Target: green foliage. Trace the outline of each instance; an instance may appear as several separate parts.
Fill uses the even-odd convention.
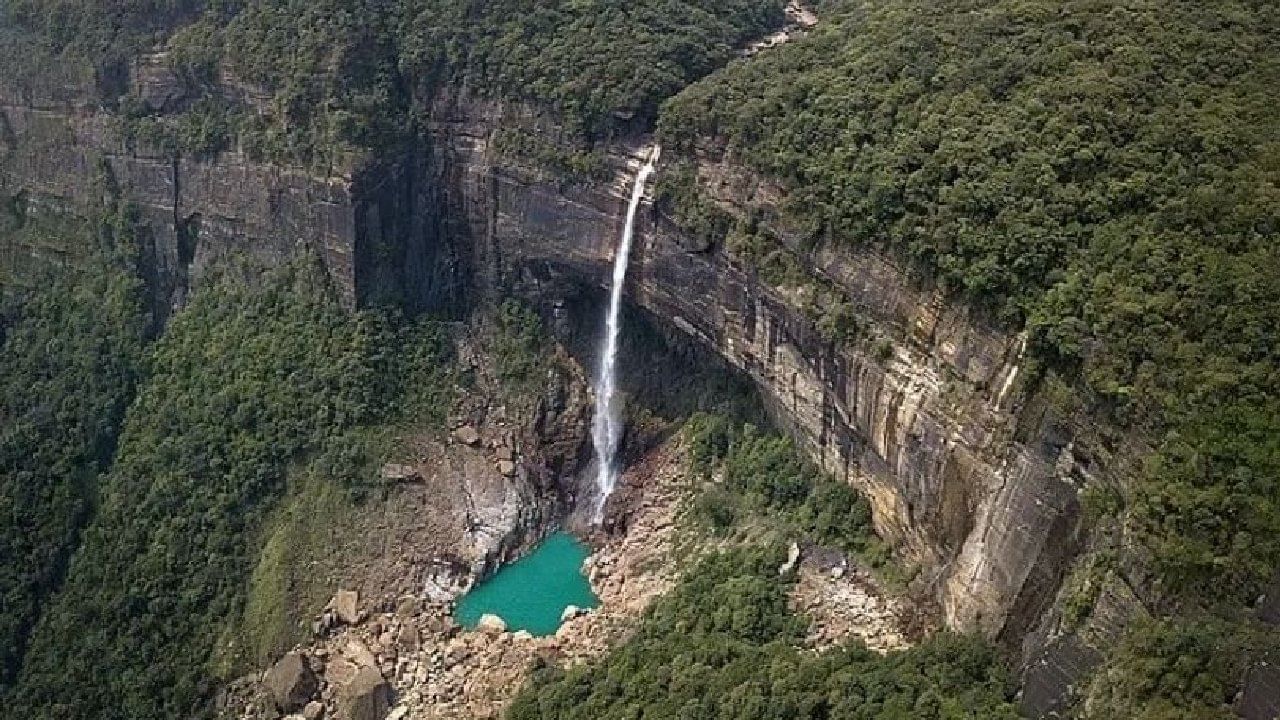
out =
[[[502,302],[498,309],[491,351],[498,379],[508,386],[521,387],[539,379],[536,374],[545,362],[549,343],[542,326],[541,320],[533,309],[517,300],[509,298]]]
[[[223,94],[211,89],[221,66],[270,97],[265,106],[239,107],[235,123],[211,127],[207,110],[194,109],[200,120],[176,120],[196,134],[195,145],[208,149],[227,145],[224,130],[233,131],[247,151],[261,159],[334,165],[352,148],[386,148],[409,136],[434,96],[452,85],[488,96],[530,101],[551,113],[573,144],[586,145],[566,151],[529,138],[507,138],[506,148],[586,176],[599,171],[599,159],[588,145],[624,130],[651,126],[661,101],[731,60],[740,46],[783,22],[781,0],[553,0],[468,0],[115,0],[105,3],[87,0],[12,0],[5,24],[19,28],[48,56],[109,70],[149,48],[169,43],[169,60],[191,91],[211,102]],[[20,61],[24,53],[15,45],[11,56]],[[8,46],[0,32],[0,52]]]
[[[61,54],[64,60],[88,59],[99,69],[108,68],[127,59],[166,33],[167,28],[198,11],[206,4],[204,0],[8,0],[0,9],[0,20],[6,25],[15,25],[32,31],[52,54]]]
[[[507,713],[510,720],[618,720],[634,718],[696,718],[700,720],[807,720],[1014,718],[1013,708],[1004,701],[1005,677],[992,650],[975,640],[942,634],[907,652],[879,656],[858,645],[815,655],[796,650],[806,622],[787,611],[787,584],[777,576],[779,553],[739,550],[703,559],[649,611],[635,635],[596,664],[569,670],[539,669]]]
[[[686,424],[685,431],[694,471],[707,476],[717,469],[723,472],[723,482],[704,489],[694,500],[693,511],[714,529],[724,531],[747,519],[780,524],[783,528],[806,535],[815,542],[858,554],[878,564],[885,560],[885,550],[872,531],[870,505],[849,486],[826,475],[801,456],[790,439],[774,434],[762,433],[750,424],[737,427],[721,416],[696,413]]]
[[[423,362],[423,351],[399,355],[405,336],[419,333],[372,313],[349,314],[323,292],[318,270],[281,270],[256,290],[226,279],[195,294],[188,308],[174,318],[150,360],[150,376],[128,414],[114,465],[103,485],[98,512],[71,564],[64,588],[42,617],[20,675],[12,705],[27,709],[26,717],[162,718],[203,716],[212,692],[214,647],[222,629],[243,611],[245,587],[256,560],[255,533],[265,525],[282,493],[289,464],[309,455],[359,462],[361,458],[334,452],[359,428],[395,415],[404,393],[405,362]]]
[[[1172,589],[1192,591],[1212,583],[1215,599],[1247,600],[1280,560],[1280,516],[1276,512],[1274,423],[1280,386],[1280,119],[1270,104],[1280,80],[1280,7],[1266,3],[1136,2],[1121,7],[1092,0],[999,0],[995,2],[899,0],[877,3],[831,0],[820,9],[824,20],[808,37],[735,65],[688,89],[665,105],[659,135],[674,149],[713,143],[787,187],[782,219],[792,226],[811,227],[834,243],[888,246],[961,297],[994,309],[1013,326],[1025,322],[1036,362],[1067,376],[1075,396],[1083,383],[1116,420],[1168,436],[1134,493],[1139,535],[1160,560]]]
[[[120,424],[141,372],[146,321],[141,282],[104,252],[95,255],[84,269],[48,278],[36,290],[16,295],[0,313],[0,559],[0,701],[16,673],[31,630],[47,597],[58,587],[94,504],[99,474],[110,465]]]
[[[732,59],[736,48],[782,22],[782,3],[777,0],[644,0],[640,2],[561,0],[503,0],[459,3],[446,0],[404,0],[403,64],[411,76],[435,81],[462,82],[495,94],[529,100],[555,108],[566,126],[589,138],[599,138],[628,123],[643,127],[654,121],[660,101]]]
[[[272,104],[266,115],[245,126],[246,146],[252,153],[271,159],[294,158],[332,161],[340,144],[382,148],[403,137],[403,125],[408,99],[397,61],[396,4],[382,0],[267,0],[250,3],[230,20],[222,34],[224,60],[233,74],[272,93]]]
[[[1155,557],[1160,572],[1172,587],[1198,591],[1203,597],[1248,602],[1257,596],[1280,560],[1280,400],[1253,398],[1223,407],[1209,408],[1177,425],[1146,464],[1132,510],[1140,538]]]
[[[1083,716],[1089,719],[1130,718],[1137,720],[1206,720],[1214,718],[1225,720],[1236,717],[1230,708],[1246,668],[1252,663],[1268,658],[1273,662],[1280,656],[1280,638],[1274,629],[1263,629],[1246,620],[1208,616],[1193,616],[1181,618],[1137,622],[1128,630],[1089,689],[1088,710]]]
[[[656,181],[655,198],[659,208],[676,222],[686,234],[709,247],[724,240],[728,236],[734,221],[727,213],[716,206],[699,188],[695,165],[687,162],[675,162],[664,168]]]
[[[1064,584],[1064,596],[1061,604],[1063,624],[1067,629],[1074,629],[1090,616],[1103,586],[1116,568],[1117,558],[1113,551],[1098,551],[1077,562],[1070,575]]]
[[[536,167],[545,169],[568,181],[607,181],[611,175],[607,162],[607,156],[603,150],[570,139],[556,140],[553,134],[555,129],[524,126],[519,120],[507,118],[503,121],[493,137],[493,148],[505,157],[525,161]]]
[[[327,571],[333,569],[335,547],[357,508],[350,493],[327,474],[313,467],[290,473],[288,490],[269,524],[270,528],[248,583],[240,622],[229,625],[215,648],[214,667],[229,670],[239,667],[266,668],[285,652],[310,636],[310,622],[333,592]]]

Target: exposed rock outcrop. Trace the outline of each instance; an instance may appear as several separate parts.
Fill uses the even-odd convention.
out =
[[[638,234],[628,298],[653,318],[714,352],[755,381],[777,417],[824,468],[862,489],[872,501],[877,528],[921,568],[950,625],[1017,642],[1048,609],[1079,541],[1077,490],[1106,467],[1108,451],[1043,407],[1022,402],[1016,391],[1023,341],[918,281],[892,258],[872,249],[851,249],[822,238],[801,254],[810,271],[836,286],[874,336],[887,342],[881,349],[826,340],[802,305],[717,248],[691,241],[667,220],[646,209]],[[260,164],[232,152],[206,162],[127,144],[108,114],[64,100],[6,96],[0,100],[8,141],[0,167],[0,192],[19,198],[26,212],[73,211],[92,200],[96,167],[138,207],[149,232],[146,259],[157,316],[165,316],[221,259],[246,255],[269,265],[306,252],[320,259],[348,305],[394,297],[411,309],[459,310],[465,288],[490,297],[514,292],[553,304],[566,294],[604,286],[636,157],[620,146],[611,157],[616,181],[587,187],[566,185],[501,157],[489,141],[508,108],[458,97],[439,99],[426,139],[391,156],[324,174]],[[503,554],[536,478],[537,466],[500,458],[501,470],[476,448],[494,482],[465,490],[494,497],[466,498],[474,543],[489,557]],[[773,217],[779,189],[712,156],[701,163],[704,179],[724,208]],[[778,226],[783,241],[799,250],[806,239]],[[37,256],[47,248],[5,248],[7,256]],[[149,75],[144,81],[154,96],[166,84]]]
[[[507,628],[507,624],[502,618],[492,614],[484,614],[477,623],[477,629],[482,632],[491,635],[500,635],[506,632]]]
[[[925,570],[950,625],[995,636],[1020,637],[1048,605],[1077,543],[1078,489],[1093,470],[1094,457],[1051,413],[1023,414],[1008,389],[1016,380],[1023,343],[962,306],[949,306],[938,291],[921,286],[890,258],[871,250],[852,250],[825,243],[809,254],[812,270],[840,287],[865,324],[893,344],[887,357],[869,347],[833,343],[824,338],[805,311],[717,248],[693,252],[677,228],[651,212],[640,227],[628,297],[653,317],[704,344],[754,379],[778,417],[825,468],[863,489],[873,503],[877,528]],[[627,183],[639,157],[616,155],[617,179],[611,186],[566,189],[496,157],[487,140],[499,111],[473,102],[442,108],[434,133],[435,166],[452,168],[450,182],[458,187],[443,212],[466,221],[478,288],[520,292],[543,300],[572,291],[572,285],[604,286]],[[712,164],[704,169],[724,206],[768,208],[780,193],[729,164]]]

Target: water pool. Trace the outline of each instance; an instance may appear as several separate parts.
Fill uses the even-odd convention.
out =
[[[455,612],[456,619],[463,627],[474,628],[484,614],[492,614],[502,618],[511,632],[526,630],[535,636],[553,635],[559,627],[564,609],[570,605],[592,609],[599,603],[582,571],[582,564],[589,553],[587,547],[567,532],[559,532],[550,536],[528,555],[499,569],[493,576],[479,584],[460,599]]]

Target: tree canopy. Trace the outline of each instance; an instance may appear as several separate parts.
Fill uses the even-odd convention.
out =
[[[1012,330],[1029,330],[1034,372],[1051,368],[1072,379],[1115,423],[1142,428],[1160,445],[1129,497],[1139,536],[1176,589],[1214,588],[1213,597],[1252,600],[1280,560],[1280,502],[1276,485],[1280,456],[1273,429],[1280,410],[1280,123],[1271,101],[1280,80],[1280,12],[1273,3],[1238,0],[1210,5],[1193,1],[1113,3],[1094,0],[893,0],[872,4],[831,0],[820,5],[823,21],[810,36],[721,71],[669,100],[660,119],[661,138],[674,148],[721,151],[783,183],[787,191],[779,222],[815,241],[887,248],[963,300],[993,309]],[[682,205],[703,231],[727,232],[694,198]]]
[[[696,720],[1012,720],[1018,716],[1005,700],[1007,677],[992,648],[975,639],[940,633],[914,649],[881,656],[856,644],[816,655],[797,649],[807,622],[787,608],[788,581],[777,576],[781,553],[742,548],[705,558],[691,567],[677,587],[653,606],[634,635],[596,664],[565,670],[550,668],[540,670],[506,713],[509,720]]]

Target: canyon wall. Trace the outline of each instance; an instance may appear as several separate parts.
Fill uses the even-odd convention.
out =
[[[898,544],[934,589],[948,624],[1017,642],[1050,605],[1066,567],[1080,546],[1077,491],[1095,470],[1093,453],[1072,440],[1076,430],[1040,405],[1025,411],[1016,383],[1023,341],[916,281],[891,258],[877,251],[821,247],[809,254],[810,269],[836,284],[856,309],[858,318],[893,349],[888,356],[868,343],[849,344],[827,341],[804,310],[718,248],[701,247],[650,206],[639,227],[627,297],[657,320],[696,339],[751,377],[777,416],[824,468],[861,488],[872,499],[878,531]],[[563,187],[539,173],[499,159],[488,142],[502,109],[481,103],[457,103],[440,109],[433,131],[434,165],[448,170],[439,179],[449,187],[444,211],[458,223],[451,235],[470,239],[476,285],[493,290],[533,294],[566,278],[603,288],[621,225],[629,180],[640,163],[640,148],[620,149],[611,159],[616,171],[612,184]],[[706,163],[703,170],[723,207],[766,206],[777,193],[731,164]]]
[[[690,239],[650,204],[643,210],[627,296],[656,321],[705,345],[752,379],[775,414],[824,468],[864,490],[873,503],[876,526],[921,573],[915,584],[934,596],[950,626],[985,633],[1015,647],[1041,623],[1081,542],[1078,490],[1106,465],[1108,450],[1043,403],[1028,399],[1017,384],[1024,342],[962,304],[953,304],[881,251],[819,245],[801,252],[809,270],[839,288],[877,343],[833,343],[794,298],[718,248]],[[86,102],[0,95],[0,189],[24,215],[70,213],[89,205],[108,185],[137,206],[147,233],[145,259],[158,317],[167,316],[222,259],[246,256],[269,265],[308,253],[322,262],[335,289],[349,306],[392,300],[418,310],[461,313],[472,295],[519,293],[544,300],[567,283],[604,288],[630,185],[640,147],[614,149],[612,183],[571,184],[501,157],[491,140],[508,107],[458,98],[441,102],[424,140],[346,172],[318,173],[257,162],[232,151],[212,160],[181,158],[126,142],[114,116]],[[701,171],[719,204],[732,212],[770,207],[778,193],[766,183],[720,159],[705,158]],[[35,247],[10,239],[0,256],[13,267],[70,261],[74,248]],[[801,247],[780,228],[783,242]]]
[[[358,162],[355,168],[323,172],[262,162],[235,151],[221,153],[216,159],[190,158],[129,137],[119,116],[101,108],[92,89],[83,87],[15,88],[0,81],[0,195],[15,215],[36,217],[76,214],[114,194],[136,208],[143,230],[142,261],[157,318],[162,320],[183,303],[193,284],[232,258],[241,266],[273,266],[308,253],[323,263],[334,289],[348,307],[370,302],[393,301],[415,311],[457,303],[462,292],[457,259],[438,238],[438,200],[423,153],[411,146],[389,157]],[[85,251],[39,233],[16,233],[0,251],[0,278],[29,276],[46,266],[73,263]],[[131,75],[131,93],[159,111],[175,103],[181,86],[159,59],[143,59]]]

